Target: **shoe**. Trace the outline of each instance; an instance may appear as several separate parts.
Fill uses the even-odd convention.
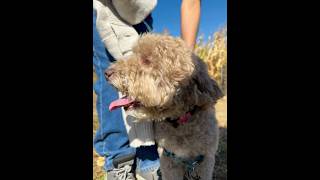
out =
[[[113,160],[114,168],[106,173],[105,180],[136,180],[135,175],[134,161],[134,159],[129,160],[127,159],[119,160],[118,158],[117,160]]]

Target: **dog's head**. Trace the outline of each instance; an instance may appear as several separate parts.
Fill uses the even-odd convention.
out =
[[[184,41],[179,38],[175,38],[166,35],[144,34],[138,41],[133,50],[133,54],[125,59],[119,60],[108,68],[105,73],[106,79],[118,90],[125,96],[113,102],[110,106],[110,110],[119,107],[125,107],[128,113],[140,119],[160,119],[168,117],[177,117],[189,110],[193,106],[200,106],[200,107],[213,105],[217,100],[222,97],[222,93],[215,81],[209,77],[206,65],[185,45]]]

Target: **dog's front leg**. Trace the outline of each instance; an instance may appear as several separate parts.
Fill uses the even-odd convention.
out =
[[[184,175],[184,171],[183,167],[182,167],[174,162],[171,158],[163,155],[162,153],[163,149],[162,148],[158,148],[158,150],[160,158],[160,168],[161,172],[162,180],[183,180]]]
[[[193,175],[199,177],[200,180],[212,180],[213,172],[214,170],[215,158],[214,156],[212,157],[205,157],[203,161],[196,167],[193,173]]]

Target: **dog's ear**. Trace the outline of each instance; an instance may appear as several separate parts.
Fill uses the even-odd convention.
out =
[[[218,85],[216,81],[209,76],[206,64],[198,57],[194,55],[193,56],[193,60],[195,64],[195,70],[192,76],[192,81],[193,81],[196,88],[195,92],[198,98],[200,105],[203,104],[210,102],[216,103],[218,99],[222,98],[224,95],[222,91]]]

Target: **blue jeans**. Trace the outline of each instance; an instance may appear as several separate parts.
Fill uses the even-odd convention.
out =
[[[94,146],[97,153],[101,156],[106,157],[104,169],[108,171],[114,168],[113,163],[113,159],[123,156],[134,154],[136,156],[137,168],[138,171],[145,172],[156,169],[160,166],[157,150],[155,146],[148,146],[140,147],[136,149],[129,146],[129,141],[126,129],[123,120],[121,109],[115,110],[111,113],[108,109],[109,104],[114,100],[119,98],[118,93],[113,87],[108,84],[103,73],[114,60],[105,48],[96,28],[96,12],[93,10],[93,62],[97,76],[97,80],[94,86],[94,90],[97,96],[97,104],[96,104],[99,122],[99,126],[94,139]],[[147,32],[147,26],[151,27],[152,20],[151,15],[146,21],[150,25],[140,24],[133,27],[140,33]]]

